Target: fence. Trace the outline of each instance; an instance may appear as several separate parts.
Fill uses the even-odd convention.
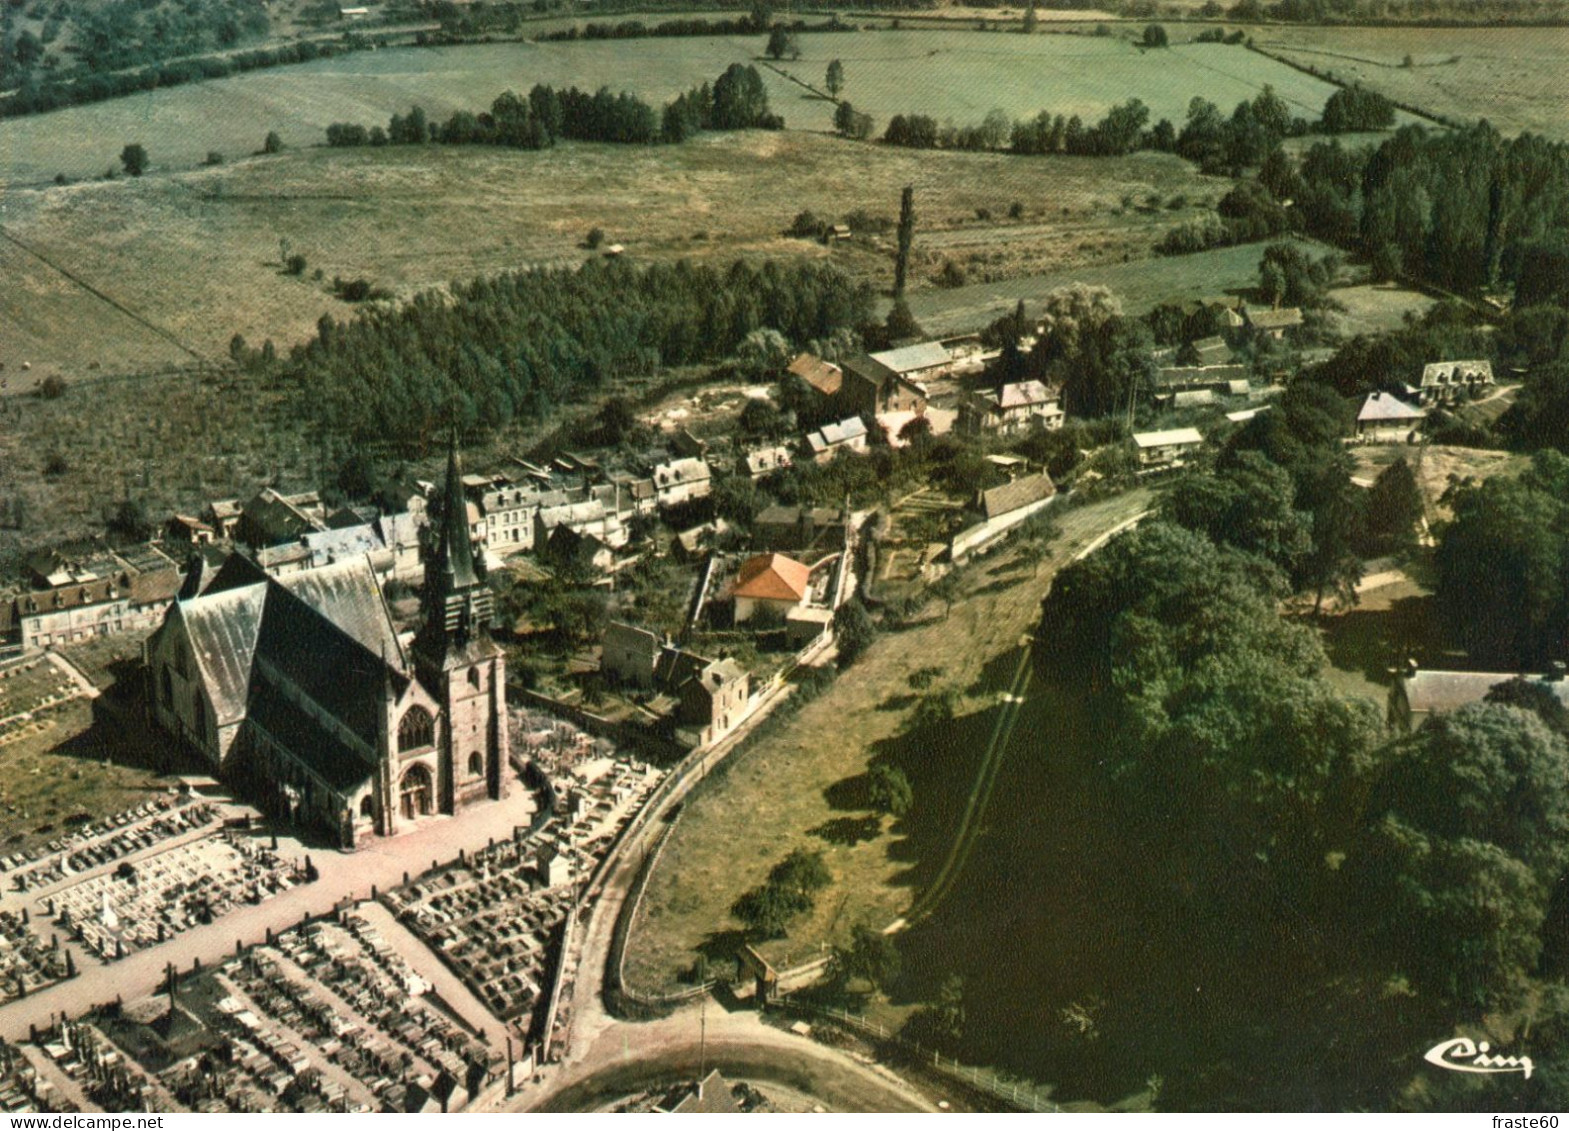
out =
[[[1019,1110],[1042,1113],[1061,1113],[1061,1107],[1049,1099],[1049,1094],[1031,1084],[1009,1079],[990,1069],[966,1065],[955,1059],[901,1038],[878,1023],[845,1010],[803,1002],[784,996],[777,1001],[778,1008],[823,1018],[864,1035],[897,1047],[925,1067],[948,1079],[1006,1102]]]

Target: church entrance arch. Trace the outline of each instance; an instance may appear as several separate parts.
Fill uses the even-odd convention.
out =
[[[416,763],[409,767],[402,777],[400,784],[400,797],[402,816],[408,821],[431,814],[434,794],[432,777],[428,768],[422,764]]]

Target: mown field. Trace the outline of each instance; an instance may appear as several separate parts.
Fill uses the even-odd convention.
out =
[[[146,145],[155,169],[195,166],[212,150],[231,158],[256,151],[270,129],[295,146],[321,143],[325,126],[336,121],[379,124],[418,101],[434,116],[484,108],[505,89],[524,91],[536,83],[627,89],[659,104],[699,83],[712,80],[731,63],[754,61],[764,44],[758,36],[551,43],[511,43],[438,48],[385,49],[166,90],[0,123],[0,180],[14,184],[101,175],[130,140]],[[1121,38],[996,32],[885,30],[801,36],[802,58],[780,68],[801,81],[820,85],[828,60],[841,58],[847,75],[844,95],[883,125],[891,114],[915,112],[961,123],[977,121],[994,107],[1020,117],[1045,109],[1095,120],[1113,103],[1139,96],[1156,116],[1181,121],[1191,98],[1202,95],[1227,109],[1269,83],[1302,115],[1314,118],[1333,89],[1330,85],[1236,46],[1183,45],[1151,55]],[[828,130],[833,104],[766,67],[763,73],[775,108],[793,129]]]
[[[893,30],[855,35],[801,35],[802,59],[780,66],[802,80],[820,86],[827,61],[837,56],[844,64],[846,83],[841,95],[882,124],[894,113],[919,113],[961,124],[979,122],[991,109],[1000,108],[1012,118],[1031,116],[1042,110],[1096,121],[1110,106],[1136,96],[1150,107],[1152,121],[1164,117],[1181,124],[1191,98],[1205,97],[1229,112],[1237,102],[1251,98],[1267,83],[1300,115],[1316,119],[1334,86],[1237,46],[1181,43],[1185,36],[1179,30],[1173,48],[1149,52],[1123,38],[1073,34],[1018,35],[1001,32]],[[787,121],[797,124],[786,103]]]
[[[225,356],[231,334],[284,346],[308,337],[323,312],[344,318],[353,310],[328,293],[333,276],[366,277],[398,294],[528,264],[582,261],[584,233],[598,225],[640,259],[833,256],[880,287],[892,285],[892,247],[869,238],[834,250],[779,234],[802,208],[838,218],[857,208],[893,220],[902,185],[915,185],[921,220],[916,286],[924,288],[953,243],[992,260],[975,269],[1000,275],[1143,256],[1167,226],[1192,219],[1225,185],[1166,155],[1138,154],[1122,159],[1050,158],[903,151],[788,131],[705,136],[680,147],[644,148],[570,144],[539,152],[444,147],[300,151],[174,175],[11,192],[4,227],[56,266],[0,246],[20,286],[0,289],[0,376],[18,383],[57,368],[72,378],[140,369],[178,358],[172,346],[108,303],[92,298],[58,272],[67,270],[206,357]],[[1191,203],[1184,210],[1118,214],[1122,196],[1184,194]],[[304,278],[281,274],[280,241],[309,261]],[[1005,219],[1015,200],[1025,209],[1020,221]]]
[[[1569,121],[1563,113],[1569,94],[1563,75],[1563,59],[1569,51],[1569,28],[1529,27],[1438,28],[1331,28],[1296,26],[1264,29],[1256,35],[1259,47],[1437,114],[1467,120],[1485,118],[1507,134],[1530,130],[1555,139],[1569,139]]]

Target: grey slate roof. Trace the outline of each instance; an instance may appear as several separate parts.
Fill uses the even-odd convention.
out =
[[[250,702],[249,719],[266,731],[285,749],[307,754],[311,768],[323,777],[332,788],[343,791],[351,790],[367,780],[375,771],[374,765],[341,739],[334,731],[264,680],[258,680]]]
[[[212,592],[177,604],[172,614],[183,620],[219,726],[235,722],[245,715],[246,697],[267,588],[266,582]]]

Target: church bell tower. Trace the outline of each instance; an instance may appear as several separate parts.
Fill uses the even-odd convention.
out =
[[[437,786],[438,804],[442,812],[454,812],[473,801],[504,796],[508,754],[505,661],[502,651],[489,634],[495,606],[493,595],[476,567],[456,439],[454,433],[434,539],[429,543],[423,601],[424,623],[414,641],[413,654],[417,676],[441,705],[444,717],[440,740],[441,764]]]

